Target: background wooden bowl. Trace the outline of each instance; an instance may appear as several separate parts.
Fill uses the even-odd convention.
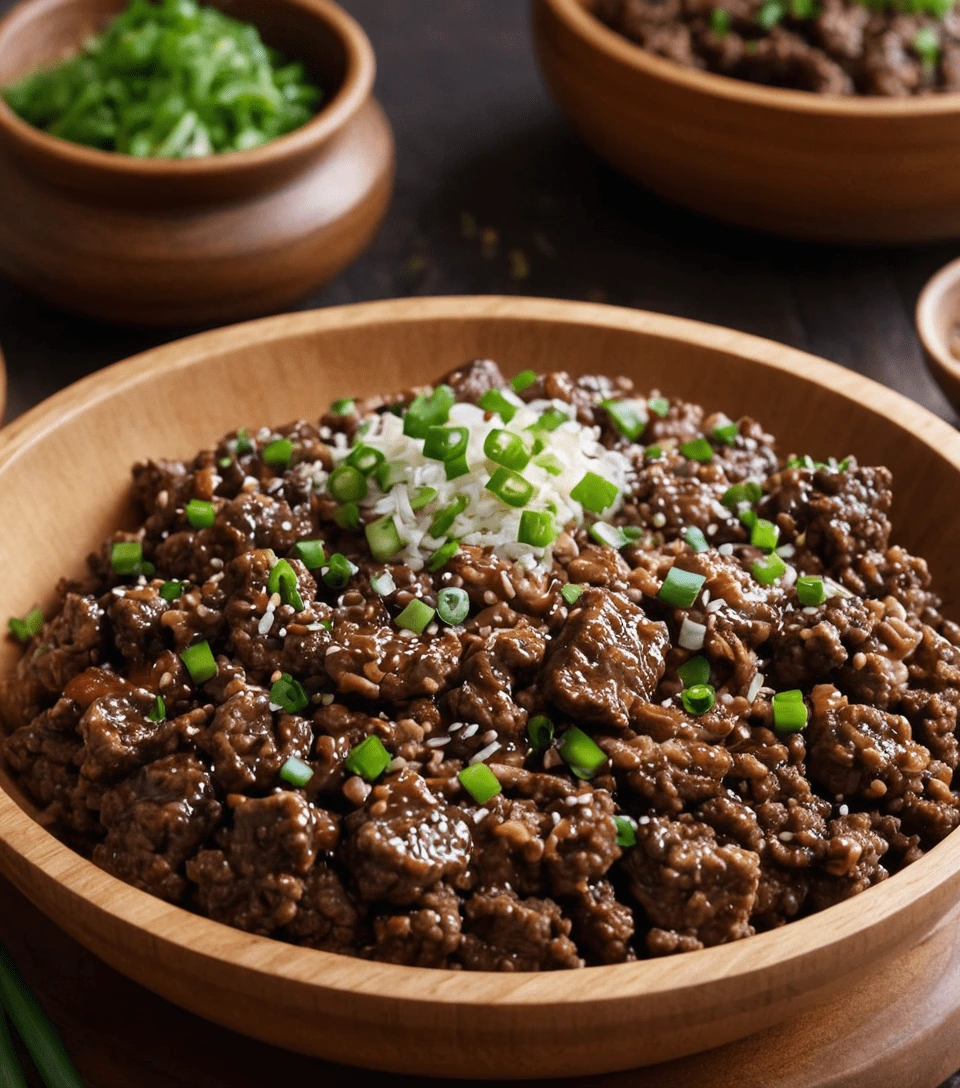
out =
[[[960,325],[960,258],[943,267],[928,281],[918,299],[916,307],[916,325],[929,368],[946,396],[960,410],[960,361],[951,349],[951,344],[956,338],[956,331]]]
[[[210,0],[229,14],[257,25],[267,43],[302,61],[326,93],[322,110],[307,125],[257,149],[187,161],[145,160],[80,147],[27,126],[0,100],[0,272],[55,305],[109,321],[156,325],[224,321],[280,309],[339,272],[367,246],[385,213],[394,181],[394,145],[389,123],[371,94],[376,67],[372,47],[359,25],[331,0]],[[26,0],[0,21],[0,86],[69,53],[122,9],[126,0]]]
[[[945,238],[960,235],[960,94],[901,99],[829,97],[759,85],[687,68],[653,55],[601,23],[589,10],[592,0],[533,0],[533,27],[539,61],[550,90],[585,142],[607,161],[668,200],[721,220],[782,235],[827,242],[901,243]]]
[[[424,382],[471,357],[493,356],[511,373],[527,367],[629,374],[640,383],[701,401],[733,416],[749,410],[781,437],[783,451],[856,456],[894,469],[896,539],[928,558],[947,602],[959,600],[960,570],[954,555],[958,517],[953,499],[960,484],[960,434],[905,398],[840,367],[768,341],[684,320],[594,305],[547,301],[455,298],[387,302],[278,317],[210,333],[159,348],[83,380],[27,414],[0,435],[0,569],[22,573],[0,581],[0,616],[25,613],[34,603],[49,605],[57,578],[79,572],[86,553],[127,516],[128,467],[139,457],[190,455],[232,428],[318,415],[331,399]],[[17,805],[15,787],[6,779],[0,794],[0,868],[42,911],[113,966],[191,1011],[264,1040],[334,1060],[411,1073],[482,1078],[575,1075],[662,1061],[746,1036],[815,1008],[923,941],[960,894],[960,834],[955,833],[907,870],[828,911],[744,941],[671,958],[566,973],[509,975],[432,971],[362,961],[292,946],[232,930],[126,886],[63,846]],[[10,669],[18,651],[7,642],[0,651],[0,670]]]

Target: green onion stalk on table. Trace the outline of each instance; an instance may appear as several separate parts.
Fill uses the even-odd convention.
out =
[[[309,80],[302,64],[290,61],[264,44],[256,28],[189,0],[134,0],[98,35],[85,42],[75,57],[32,74],[1,90],[6,102],[21,119],[49,134],[80,145],[141,158],[184,159],[255,148],[304,125],[316,114],[323,92]]]

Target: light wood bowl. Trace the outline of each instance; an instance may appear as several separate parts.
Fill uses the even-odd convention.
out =
[[[903,99],[827,96],[763,86],[685,67],[653,55],[601,23],[589,10],[593,0],[533,0],[533,27],[538,58],[550,90],[584,141],[608,162],[669,201],[731,223],[781,235],[826,242],[903,243],[960,236],[960,94],[949,94]]]
[[[128,515],[128,467],[140,457],[189,456],[231,429],[318,415],[333,397],[374,393],[426,381],[470,358],[488,355],[512,372],[526,368],[619,373],[734,415],[750,411],[781,437],[782,449],[821,456],[855,454],[868,463],[888,463],[896,477],[896,539],[929,559],[952,618],[959,618],[960,566],[954,561],[958,519],[953,498],[960,487],[960,435],[929,412],[866,378],[806,354],[737,332],[669,317],[594,305],[552,301],[452,298],[384,302],[273,318],[205,334],[151,351],[85,379],[28,413],[0,435],[0,569],[20,575],[0,580],[0,616],[24,614],[34,603],[49,605],[57,578],[81,571],[85,555]],[[126,886],[60,844],[19,806],[7,779],[0,793],[0,867],[9,879],[68,932],[117,969],[191,1011],[260,1039],[337,1061],[417,1074],[486,1079],[587,1074],[660,1062],[742,1038],[817,1008],[921,943],[955,903],[960,892],[960,834],[955,833],[914,865],[852,900],[773,932],[683,956],[569,973],[508,975],[434,971],[373,963],[295,947],[228,928]],[[17,649],[6,643],[0,651],[0,671],[11,668]]]
[[[376,65],[372,48],[361,27],[331,0],[211,0],[229,14],[258,26],[266,42],[303,62],[326,95],[319,113],[304,126],[257,149],[192,160],[145,160],[78,146],[32,128],[0,100],[0,273],[56,306],[108,321],[146,325],[187,325],[231,320],[279,310],[338,273],[369,244],[386,211],[394,182],[394,146],[391,128],[372,93]],[[0,86],[71,53],[124,6],[127,0],[25,0],[0,20]]]
[[[960,258],[943,267],[927,282],[918,299],[916,307],[916,326],[930,370],[946,396],[956,408],[960,411],[960,361],[951,349],[951,343],[955,338],[955,331],[960,325]]]

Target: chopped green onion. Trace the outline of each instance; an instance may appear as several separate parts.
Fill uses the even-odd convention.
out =
[[[180,655],[182,661],[194,683],[201,684],[206,682],[216,676],[218,672],[218,667],[208,641],[203,641],[186,648]]]
[[[148,720],[157,723],[164,721],[166,717],[166,709],[165,702],[162,697],[158,694],[153,706],[148,714]]]
[[[535,464],[551,475],[558,476],[562,474],[563,466],[559,459],[552,453],[547,453],[535,459]]]
[[[430,427],[445,424],[449,416],[450,411],[455,403],[455,396],[450,386],[442,385],[433,390],[428,398],[425,394],[418,394],[408,408],[403,418],[403,433],[409,437],[424,439]]]
[[[680,444],[679,448],[679,452],[686,457],[701,463],[708,463],[712,461],[714,457],[714,452],[708,440],[704,436],[700,436],[693,440]]]
[[[640,526],[625,525],[620,528],[627,541],[632,542],[639,540],[644,536],[644,531]]]
[[[221,468],[226,469],[230,467],[233,463],[233,459],[229,456],[223,456],[218,459],[218,466]]]
[[[728,422],[714,427],[711,433],[711,437],[716,441],[722,444],[732,446],[735,442],[736,438],[739,433],[739,422]]]
[[[282,780],[298,788],[306,786],[313,777],[314,772],[310,765],[296,757],[291,756],[284,763],[280,769],[279,776]]]
[[[332,402],[330,409],[331,414],[342,416],[354,414],[355,410],[355,400],[351,398],[342,398]]]
[[[459,550],[459,543],[453,539],[445,543],[430,556],[426,563],[427,572],[434,573],[439,570],[448,563]]]
[[[555,540],[557,535],[553,515],[548,512],[524,510],[521,515],[517,541],[538,548],[545,548]]]
[[[920,58],[925,69],[934,69],[939,62],[941,54],[940,39],[936,30],[930,26],[922,26],[917,30],[912,43],[914,50]]]
[[[766,0],[757,13],[756,18],[756,22],[759,26],[768,31],[781,22],[786,14],[786,9],[784,5],[777,0]]]
[[[414,512],[418,512],[424,508],[436,499],[438,495],[437,489],[427,486],[419,488],[410,495],[409,498],[411,508]]]
[[[637,842],[636,829],[634,822],[627,817],[618,815],[613,818],[616,826],[616,842],[618,846],[627,848],[635,846]]]
[[[340,553],[335,553],[330,557],[328,567],[322,574],[323,582],[332,589],[341,589],[345,587],[352,576],[357,570],[356,566]]]
[[[484,411],[498,414],[504,423],[509,423],[523,403],[516,395],[507,390],[489,389],[479,399],[478,404]]]
[[[389,560],[404,546],[392,516],[388,515],[365,525],[365,535],[371,552],[375,558],[381,561]]]
[[[663,456],[663,448],[658,444],[653,444],[646,447],[644,451],[644,457],[648,460],[657,460]]]
[[[369,736],[351,750],[345,761],[345,766],[347,770],[369,782],[375,781],[386,769],[393,759],[378,736],[374,734]]]
[[[762,488],[755,481],[748,481],[742,483],[734,484],[726,490],[721,498],[721,503],[731,509],[735,509],[742,504],[752,505],[760,501],[763,495]]]
[[[327,484],[328,491],[337,502],[343,503],[358,502],[366,496],[367,490],[367,481],[362,472],[350,465],[344,463],[335,468],[329,477]]]
[[[427,531],[430,536],[438,539],[446,536],[458,516],[467,508],[469,501],[466,497],[461,495],[456,497],[454,501],[438,513],[431,523]]]
[[[622,529],[609,523],[601,521],[597,521],[590,525],[588,532],[591,538],[602,546],[608,546],[620,550],[627,545],[628,539]]]
[[[650,412],[662,418],[666,417],[670,410],[670,404],[667,398],[661,397],[655,397],[648,400],[648,408]]]
[[[728,11],[720,6],[712,10],[710,16],[710,27],[714,34],[722,38],[730,31],[732,22],[731,17]]]
[[[453,626],[461,624],[468,615],[470,606],[468,593],[460,587],[447,587],[440,590],[437,597],[437,613],[442,621]]]
[[[514,392],[519,394],[535,383],[538,379],[536,372],[531,369],[526,369],[512,378],[510,383]]]
[[[434,618],[435,610],[417,598],[413,598],[394,620],[398,628],[410,630],[417,634],[421,634]]]
[[[386,461],[380,463],[375,469],[373,474],[381,490],[387,492],[395,485],[405,481],[409,467],[402,461]]]
[[[465,454],[444,462],[445,474],[447,481],[452,480],[469,473],[470,469]]]
[[[215,523],[216,511],[214,504],[208,501],[195,499],[189,501],[185,508],[185,513],[190,524],[193,528],[198,530],[212,527]]]
[[[591,779],[608,758],[592,738],[576,726],[572,726],[563,734],[559,748],[560,755],[577,776],[584,779]]]
[[[555,733],[555,725],[547,715],[535,715],[529,719],[527,726],[528,736],[535,751],[541,751],[545,749],[552,743]]]
[[[430,426],[427,431],[424,440],[423,453],[424,457],[445,462],[457,459],[464,455],[468,447],[470,431],[466,426],[447,427],[443,426]]]
[[[803,693],[799,690],[795,689],[775,694],[772,701],[773,705],[774,727],[776,731],[782,733],[799,732],[806,726],[808,718],[808,711],[803,699]]]
[[[382,452],[368,445],[358,445],[353,449],[345,460],[346,464],[356,469],[364,475],[369,476],[384,462],[385,458]]]
[[[270,691],[270,700],[273,705],[278,706],[286,712],[290,714],[300,713],[309,706],[310,700],[303,686],[288,673],[283,673],[281,677],[272,684]]]
[[[709,550],[709,545],[704,533],[699,527],[691,526],[686,529],[684,533],[684,540],[692,549],[695,555]]]
[[[706,580],[704,575],[686,571],[673,566],[668,572],[657,595],[660,600],[675,608],[689,608],[694,604]]]
[[[758,518],[751,528],[750,544],[767,552],[773,552],[777,546],[780,531],[777,525],[763,518]]]
[[[796,586],[797,596],[800,604],[806,607],[818,606],[826,600],[826,592],[822,576],[802,576],[797,579]]]
[[[585,586],[577,584],[569,583],[562,587],[561,594],[565,602],[571,607],[577,602],[584,591]]]
[[[161,598],[169,602],[173,602],[181,597],[185,590],[185,583],[180,581],[168,581],[163,583],[159,590],[159,594]]]
[[[293,451],[293,442],[287,438],[279,438],[268,444],[262,451],[261,458],[264,463],[280,469],[286,469],[291,462]]]
[[[803,20],[815,18],[819,15],[817,0],[790,0],[790,14],[794,19]]]
[[[271,569],[268,577],[267,588],[270,594],[279,593],[283,603],[291,606],[298,612],[303,610],[304,604],[298,589],[298,581],[296,573],[288,561],[281,558]]]
[[[692,685],[684,689],[681,695],[681,700],[685,710],[689,713],[698,716],[708,712],[716,703],[715,690],[711,685],[704,683]]]
[[[568,421],[568,415],[563,411],[555,407],[551,407],[543,412],[536,422],[530,429],[543,432],[551,432],[557,429],[559,426]]]
[[[319,540],[304,540],[296,543],[291,551],[292,556],[300,560],[308,570],[312,571],[322,568],[326,563],[326,556],[323,542]]]
[[[786,573],[786,565],[780,556],[774,552],[763,557],[752,565],[751,571],[756,581],[765,586],[770,586]]]
[[[253,452],[253,444],[248,429],[244,427],[240,427],[236,433],[236,443],[235,450],[238,455],[248,454]]]
[[[501,429],[492,429],[484,442],[484,453],[486,457],[497,464],[516,471],[522,471],[527,465],[530,459],[530,452],[520,435]]]
[[[504,467],[498,467],[485,485],[486,489],[495,495],[508,505],[517,508],[525,506],[533,497],[537,490],[533,484],[518,473]]]
[[[387,596],[396,591],[396,585],[391,573],[388,571],[383,571],[371,577],[370,581],[371,587],[378,596]]]
[[[42,609],[35,607],[23,619],[11,618],[8,622],[9,629],[20,642],[25,643],[29,641],[42,630],[44,623],[44,615]]]
[[[679,677],[685,688],[708,684],[710,677],[711,669],[710,664],[706,657],[699,655],[692,658],[679,667],[677,671]]]
[[[751,509],[744,509],[738,515],[739,519],[743,525],[752,531],[760,519],[755,511]]]
[[[5,948],[0,947],[0,994],[2,1005],[31,1057],[43,1084],[50,1088],[83,1088],[83,1082],[63,1044],[58,1032],[43,1010],[32,991],[24,983]],[[12,1073],[5,1088],[17,1088],[16,1074]]]
[[[339,505],[333,512],[333,519],[338,526],[343,529],[358,529],[360,522],[360,513],[358,504],[352,502]]]
[[[636,441],[642,433],[646,425],[646,421],[629,402],[614,400],[604,400],[601,405],[607,412],[614,426],[619,433],[630,441]]]
[[[500,783],[487,765],[483,763],[476,763],[462,769],[458,774],[458,779],[477,804],[484,805],[500,793],[502,788]]]
[[[120,576],[136,575],[141,573],[143,562],[142,544],[138,541],[130,542],[114,542],[111,547],[111,565],[114,572]]]
[[[619,489],[610,481],[589,470],[571,491],[571,498],[580,503],[586,510],[598,515],[614,504],[619,494]]]

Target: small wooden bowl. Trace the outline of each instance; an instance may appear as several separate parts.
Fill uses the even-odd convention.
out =
[[[579,374],[599,367],[737,415],[750,411],[779,435],[783,449],[821,456],[853,453],[868,463],[888,463],[896,477],[896,539],[929,560],[944,598],[960,602],[960,569],[953,552],[959,521],[952,498],[960,487],[960,434],[912,401],[850,371],[769,341],[685,320],[595,305],[536,300],[452,298],[393,301],[270,318],[169,344],[87,378],[34,409],[0,435],[0,569],[19,573],[0,580],[0,616],[24,614],[36,602],[49,607],[58,577],[80,573],[85,555],[128,515],[129,466],[140,457],[190,456],[232,428],[318,415],[332,399],[419,384],[472,357],[493,357],[509,370],[562,368]],[[0,793],[0,868],[42,911],[112,966],[187,1009],[262,1040],[341,1062],[415,1074],[488,1079],[590,1074],[664,1061],[739,1039],[817,1008],[923,942],[960,895],[960,833],[955,833],[904,872],[827,911],[743,941],[674,957],[567,973],[510,975],[435,971],[381,964],[305,949],[233,930],[126,886],[59,843],[18,804],[16,787],[6,778]],[[11,669],[18,650],[7,641],[0,648],[0,672]]]
[[[211,0],[228,14],[257,25],[266,41],[304,64],[326,95],[320,113],[303,127],[255,150],[184,161],[138,159],[82,147],[50,136],[25,123],[0,99],[0,272],[52,304],[97,318],[130,324],[179,325],[224,321],[280,309],[339,272],[367,246],[385,214],[393,184],[394,150],[391,127],[371,93],[376,69],[372,47],[358,23],[329,0]],[[26,0],[0,21],[0,86],[71,53],[124,6],[125,0]]]
[[[960,411],[960,361],[951,349],[960,321],[960,258],[943,267],[927,282],[918,299],[916,307],[916,325],[929,368],[946,396],[956,408]]]
[[[720,220],[781,235],[825,242],[904,243],[960,236],[960,94],[946,94],[915,98],[833,97],[768,87],[688,68],[649,53],[599,21],[591,12],[592,0],[533,0],[533,25],[538,58],[550,90],[585,142],[614,166],[668,200]]]

